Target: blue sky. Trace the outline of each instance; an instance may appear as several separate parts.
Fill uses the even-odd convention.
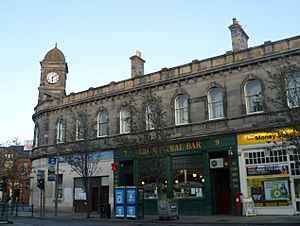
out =
[[[222,54],[231,49],[230,33],[228,27],[232,22],[233,17],[237,18],[249,36],[249,47],[259,45],[266,41],[274,41],[299,35],[299,15],[300,1],[292,0],[279,1],[263,0],[240,1],[234,0],[212,0],[208,1],[194,0],[153,0],[149,1],[133,0],[55,0],[49,1],[25,0],[1,0],[0,5],[0,28],[1,32],[0,47],[0,78],[1,110],[0,143],[11,140],[16,137],[21,141],[33,138],[33,131],[34,125],[31,118],[37,103],[39,81],[40,77],[40,63],[48,51],[54,48],[56,41],[59,49],[65,54],[69,69],[67,84],[67,93],[83,91],[91,87],[96,87],[104,85],[112,81],[118,81],[130,78],[130,56],[134,55],[136,50],[140,50],[145,63],[145,74],[157,71],[164,67],[171,67],[191,62],[196,59],[200,60]]]

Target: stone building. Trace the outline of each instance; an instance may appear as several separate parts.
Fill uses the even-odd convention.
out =
[[[70,114],[78,116],[81,110],[87,109],[89,116],[93,121],[94,134],[92,151],[96,153],[105,153],[106,158],[99,159],[99,166],[102,170],[94,177],[94,184],[90,186],[94,210],[98,210],[99,203],[108,202],[113,206],[113,187],[129,185],[144,186],[145,192],[145,213],[155,213],[157,193],[147,174],[143,169],[132,150],[120,151],[120,147],[113,141],[116,137],[128,134],[128,127],[126,123],[126,105],[133,94],[137,100],[148,89],[163,98],[163,105],[168,110],[167,121],[168,127],[173,133],[168,146],[166,161],[167,168],[165,193],[167,197],[178,200],[179,214],[207,215],[216,214],[236,214],[236,194],[241,192],[246,196],[261,195],[259,199],[254,198],[257,214],[296,214],[299,210],[300,172],[291,174],[291,164],[286,153],[280,152],[282,156],[267,162],[250,160],[250,156],[260,159],[265,146],[271,146],[268,142],[251,143],[243,141],[241,137],[253,133],[257,136],[261,131],[278,127],[270,119],[268,108],[262,104],[260,98],[272,95],[267,83],[268,77],[266,70],[272,70],[275,66],[282,63],[282,58],[287,57],[290,61],[298,62],[300,50],[300,36],[272,42],[268,41],[256,47],[248,47],[248,36],[237,20],[233,18],[233,23],[229,27],[232,39],[232,50],[218,56],[202,60],[194,60],[189,63],[165,69],[144,75],[144,62],[140,52],[131,57],[131,78],[95,88],[90,88],[82,92],[66,94],[65,88],[68,69],[63,53],[56,47],[48,52],[42,61],[38,103],[33,118],[35,124],[34,147],[32,156],[34,169],[44,171],[47,179],[48,159],[57,156],[57,151],[68,153],[68,147],[77,144],[67,139],[64,132],[70,124]],[[60,187],[62,191],[59,201],[59,209],[72,210],[80,200],[80,193],[84,193],[76,184],[77,175],[71,171],[67,163],[61,163],[59,172],[61,176]],[[249,174],[251,167],[289,167],[286,173]],[[50,182],[45,185],[45,208],[53,208],[55,183]],[[287,186],[289,196],[277,199],[262,192],[272,193],[275,183]],[[33,194],[39,194],[39,190],[33,181]],[[34,195],[33,203],[38,206],[39,200],[38,195]],[[118,166],[116,171],[110,170],[113,162]],[[100,200],[103,196],[107,197],[106,201]]]

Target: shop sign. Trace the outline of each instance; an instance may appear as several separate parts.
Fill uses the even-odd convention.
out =
[[[192,151],[202,149],[202,145],[200,141],[195,141],[197,142],[191,142],[187,143],[177,144],[168,145],[166,146],[166,150],[163,151],[166,153],[178,152],[187,151]],[[150,153],[150,151],[155,152],[157,151],[154,148],[153,150],[146,148],[142,148],[138,150],[139,155],[146,155]]]
[[[264,181],[265,195],[266,200],[271,200],[269,201],[278,200],[289,200],[289,199],[288,180],[281,180],[277,181]]]
[[[267,165],[251,166],[247,166],[247,176],[251,176],[266,175],[277,175],[279,174],[284,175],[288,175],[288,165],[284,164],[277,164],[275,165]]]
[[[298,133],[298,132],[292,129],[284,129],[286,130],[282,130],[271,132],[262,132],[245,134],[241,134],[237,136],[238,145],[251,144],[267,142],[273,142],[277,141],[286,140],[291,137]]]

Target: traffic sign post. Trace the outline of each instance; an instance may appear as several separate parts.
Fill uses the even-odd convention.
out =
[[[45,186],[45,174],[44,170],[38,170],[37,173],[37,187],[41,188],[40,189],[40,216],[44,216],[43,198]]]
[[[7,188],[7,177],[5,176],[3,176],[0,182],[0,191],[2,191],[2,202],[6,201],[3,199],[5,199],[5,195]]]

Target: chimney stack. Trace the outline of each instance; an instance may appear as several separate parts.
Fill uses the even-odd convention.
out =
[[[137,50],[135,55],[131,57],[130,56],[131,64],[131,78],[133,78],[144,75],[144,65],[145,61],[141,58],[142,53],[138,50]]]
[[[233,51],[237,51],[248,48],[248,41],[249,37],[248,36],[239,23],[239,21],[235,18],[233,18],[233,22],[232,25],[229,26],[230,32],[231,30],[232,45]]]

